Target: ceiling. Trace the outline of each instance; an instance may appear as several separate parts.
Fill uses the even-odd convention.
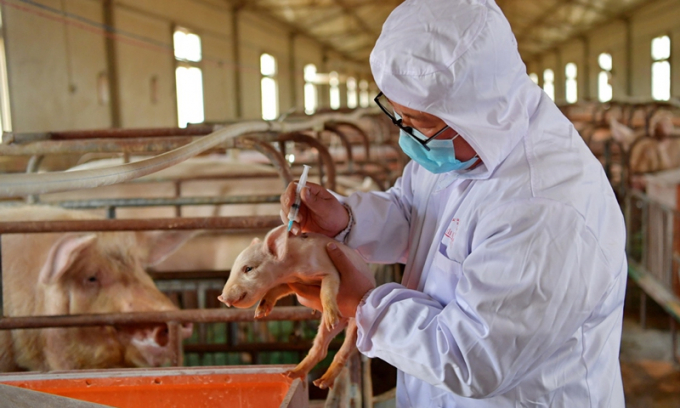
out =
[[[350,60],[366,64],[372,48],[379,35],[383,23],[391,11],[403,0],[243,0],[238,4],[243,8],[268,15],[299,32],[315,39],[331,50],[337,52]],[[630,15],[641,6],[659,0],[496,0],[509,20],[518,41],[520,53],[526,61],[572,38],[577,37],[596,27]]]

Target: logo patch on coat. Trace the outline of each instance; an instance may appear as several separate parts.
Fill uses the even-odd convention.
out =
[[[439,250],[442,254],[446,254],[446,249],[452,245],[456,237],[460,223],[460,219],[456,218],[453,218],[446,230],[444,235],[441,241]]]

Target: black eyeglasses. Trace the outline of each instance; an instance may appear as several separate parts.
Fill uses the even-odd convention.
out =
[[[403,126],[402,119],[396,119],[397,114],[392,105],[381,91],[374,99],[374,101],[396,126],[405,132],[426,149],[428,151],[431,149],[426,145],[450,127],[447,125],[432,136],[424,140],[415,135],[412,127]]]

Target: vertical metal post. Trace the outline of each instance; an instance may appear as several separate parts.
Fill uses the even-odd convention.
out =
[[[372,380],[371,363],[371,359],[361,353],[362,373],[362,394],[363,408],[373,408],[373,387]]]
[[[4,309],[3,286],[3,282],[2,251],[2,235],[0,235],[0,317],[4,317]]]
[[[674,250],[673,246],[674,234],[674,216],[672,212],[664,209],[665,218],[664,216],[663,218],[665,222],[664,225],[666,228],[665,241],[665,260],[667,264],[664,261],[664,269],[665,273],[661,280],[665,284],[672,290],[673,286],[673,254]]]
[[[641,200],[643,204],[641,225],[642,231],[642,264],[645,269],[649,269],[648,260],[648,228],[649,208],[651,203]],[[646,329],[646,308],[647,296],[643,289],[640,296],[640,322],[642,329]]]
[[[176,322],[169,322],[167,323],[169,338],[169,342],[168,347],[173,351],[171,365],[179,367],[179,366],[183,366],[183,348],[181,332],[181,324]]]
[[[640,323],[642,330],[646,329],[646,312],[647,298],[646,294],[643,289],[641,292],[640,299],[641,304],[640,305]]]
[[[234,88],[235,110],[236,119],[242,118],[243,113],[241,105],[242,103],[241,72],[242,68],[241,64],[240,47],[239,20],[238,16],[243,4],[239,3],[232,8],[232,31],[234,71]]]
[[[583,74],[584,82],[584,99],[589,100],[591,99],[591,89],[590,82],[591,76],[590,61],[590,44],[589,39],[584,35],[581,39],[583,43],[583,66],[584,76]]]
[[[110,98],[109,105],[110,103],[111,126],[118,129],[122,124],[120,108],[120,97],[118,75],[118,70],[115,31],[115,17],[114,19],[115,7],[114,0],[104,0],[103,7],[103,19],[106,32],[105,39],[106,59]]]
[[[297,97],[298,93],[297,82],[297,75],[295,52],[295,40],[297,36],[297,32],[291,32],[289,35],[289,78],[290,84],[291,106],[292,109],[297,109]]]
[[[626,230],[626,252],[630,257],[632,249],[632,236],[631,238],[632,230],[632,195],[628,192],[625,193],[624,208],[624,215]]]
[[[672,356],[676,363],[680,363],[680,359],[677,353],[677,325],[674,317],[670,315],[670,324],[671,338]]]
[[[177,198],[181,197],[182,180],[177,180],[179,181],[175,181],[174,185],[175,189],[175,198]],[[181,217],[182,215],[182,206],[180,205],[176,205],[175,208],[175,217]],[[219,206],[215,207],[219,209]],[[219,213],[215,215],[219,215]]]
[[[626,74],[627,90],[626,88],[627,95],[632,97],[634,94],[634,83],[635,79],[633,73],[633,32],[632,21],[630,17],[626,17],[624,20],[626,27],[626,54],[627,52],[626,61],[627,70]]]

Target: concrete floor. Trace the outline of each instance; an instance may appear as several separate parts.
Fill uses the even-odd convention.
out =
[[[640,289],[633,283],[629,282],[626,301],[620,358],[627,408],[680,408],[680,366],[673,361],[670,329],[670,318],[662,309],[651,300],[647,300],[647,322],[645,330],[641,327],[639,314],[640,306]]]

